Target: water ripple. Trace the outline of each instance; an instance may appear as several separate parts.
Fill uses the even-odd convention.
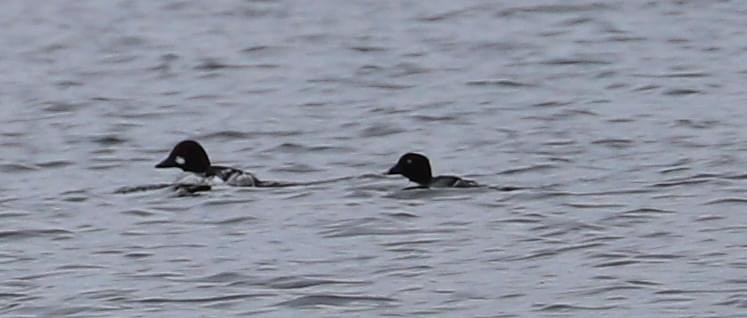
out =
[[[62,229],[34,229],[12,230],[0,230],[0,238],[5,239],[11,239],[16,240],[34,238],[47,237],[51,237],[54,239],[68,239],[73,237],[75,233],[74,232]]]
[[[355,304],[364,304],[385,305],[389,303],[396,302],[394,298],[367,296],[349,296],[329,294],[321,294],[319,295],[307,295],[283,302],[277,304],[277,306],[298,307],[329,306],[347,306]]]
[[[266,293],[260,293],[252,294],[244,293],[242,294],[232,294],[217,296],[208,297],[182,298],[151,297],[149,298],[134,299],[133,302],[144,303],[156,303],[160,304],[165,303],[209,303],[239,300],[268,297],[274,296],[274,294]]]

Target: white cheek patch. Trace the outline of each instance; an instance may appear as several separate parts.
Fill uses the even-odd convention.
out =
[[[186,161],[183,157],[179,156],[178,156],[175,158],[175,162],[180,165],[184,165],[186,162]]]

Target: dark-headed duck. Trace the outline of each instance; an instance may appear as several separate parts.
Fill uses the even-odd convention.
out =
[[[252,174],[236,168],[212,165],[205,150],[198,142],[191,140],[185,140],[180,142],[173,148],[168,157],[155,166],[157,168],[179,168],[184,171],[193,173],[205,178],[217,177],[227,184],[234,186],[262,186],[263,182],[258,179]]]
[[[422,154],[414,153],[406,153],[400,157],[397,163],[389,170],[387,174],[399,174],[418,184],[417,188],[456,187],[460,188],[469,187],[479,187],[480,185],[474,181],[464,179],[454,176],[433,176],[428,158]]]

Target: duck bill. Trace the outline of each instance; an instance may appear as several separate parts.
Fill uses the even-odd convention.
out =
[[[402,170],[399,164],[398,164],[394,166],[387,172],[388,175],[401,174],[402,174]]]
[[[170,157],[165,159],[156,165],[155,168],[164,168],[177,167],[177,165],[175,161],[171,158]]]

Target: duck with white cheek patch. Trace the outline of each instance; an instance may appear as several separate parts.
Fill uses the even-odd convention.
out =
[[[455,176],[432,176],[431,167],[428,158],[422,154],[414,153],[407,153],[400,157],[396,165],[391,168],[386,174],[397,174],[402,175],[411,181],[419,185],[411,188],[445,188],[449,187],[460,188],[481,187],[477,182],[460,178]]]
[[[231,186],[244,186],[248,187],[257,186],[268,186],[275,183],[267,183],[259,180],[252,174],[236,168],[212,165],[205,150],[198,142],[191,140],[185,140],[180,142],[173,148],[168,157],[155,166],[157,168],[179,168],[184,171],[193,173],[201,178],[208,179],[216,177]]]

